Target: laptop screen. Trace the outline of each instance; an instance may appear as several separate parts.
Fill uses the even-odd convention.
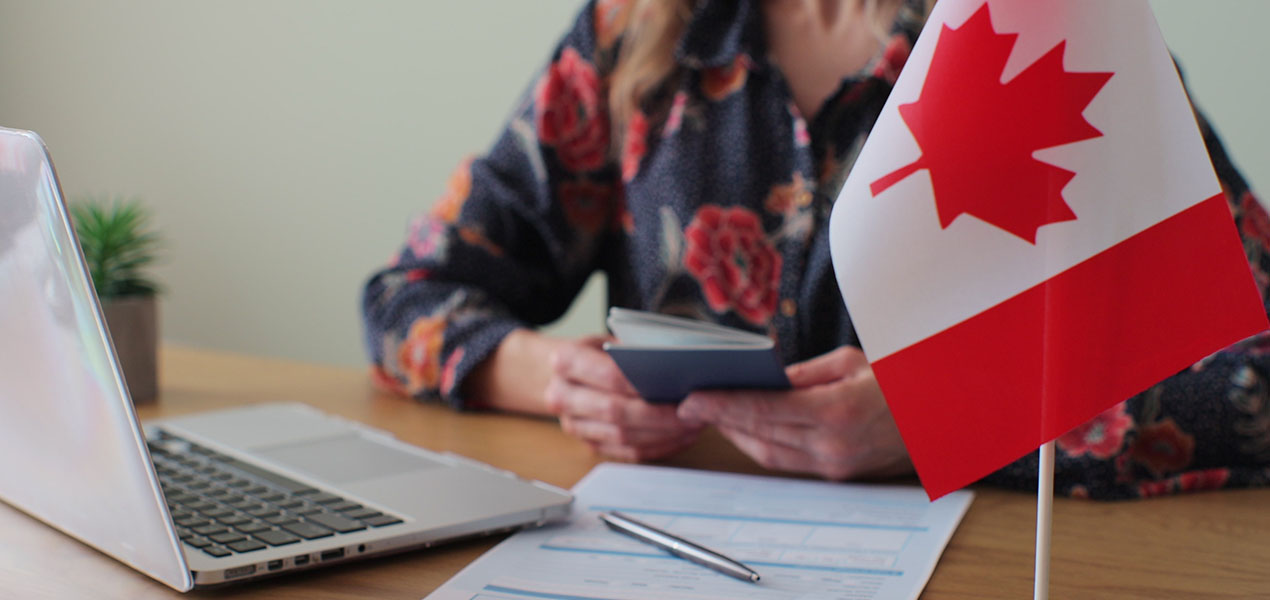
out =
[[[115,359],[52,166],[42,142],[34,133],[0,128],[0,439],[0,499],[179,590],[191,589],[192,581],[156,481],[132,406]]]

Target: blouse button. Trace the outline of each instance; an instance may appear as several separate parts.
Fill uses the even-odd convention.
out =
[[[786,317],[792,318],[797,312],[797,303],[792,299],[786,298],[781,301],[781,313]]]

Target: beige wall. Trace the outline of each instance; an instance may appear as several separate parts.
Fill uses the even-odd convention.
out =
[[[0,0],[0,125],[37,130],[49,144],[68,194],[99,193],[141,195],[152,205],[167,242],[166,259],[157,274],[164,283],[163,330],[165,339],[200,346],[344,364],[362,363],[357,297],[363,278],[398,246],[409,217],[429,204],[460,157],[486,149],[512,105],[576,10],[579,0],[356,1],[352,0],[220,0],[212,3],[165,0]],[[1264,30],[1270,19],[1270,2],[1259,0],[1153,0],[1167,39],[1185,66],[1197,100],[1211,116],[1241,166],[1263,190],[1270,190],[1270,132],[1264,111],[1270,91],[1264,63],[1270,53]],[[600,330],[602,293],[593,285],[582,304],[557,330],[568,334]]]

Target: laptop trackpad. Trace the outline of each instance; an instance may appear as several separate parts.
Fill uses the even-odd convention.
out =
[[[373,479],[442,466],[439,462],[356,435],[345,436],[270,447],[253,449],[253,454],[322,480],[334,483],[343,483]]]

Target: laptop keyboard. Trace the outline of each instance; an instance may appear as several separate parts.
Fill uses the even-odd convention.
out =
[[[179,536],[186,544],[215,557],[248,552],[402,523],[401,519],[318,489],[160,431],[148,444],[154,464]]]

